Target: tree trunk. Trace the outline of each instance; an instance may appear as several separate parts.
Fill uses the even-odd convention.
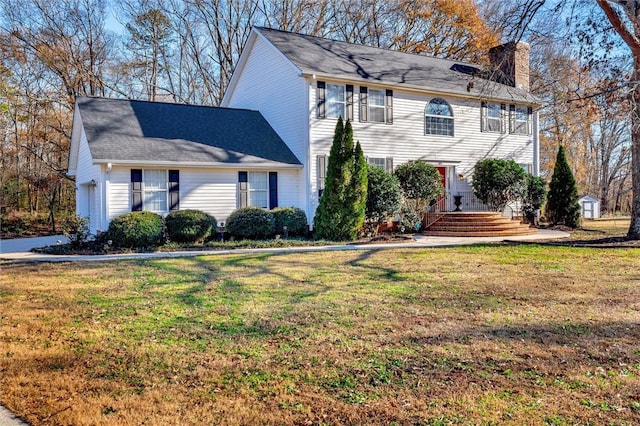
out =
[[[631,221],[628,233],[628,238],[636,240],[640,240],[640,87],[638,82],[640,77],[640,57],[636,57],[634,61],[634,70],[631,81],[636,82],[632,92],[631,102],[633,106],[632,119],[632,164],[631,168],[632,172],[632,200],[631,205],[632,209],[631,214]]]

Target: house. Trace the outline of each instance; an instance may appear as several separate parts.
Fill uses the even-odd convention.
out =
[[[492,49],[490,55],[494,67],[489,71],[471,64],[381,49],[265,28],[254,28],[246,44],[221,105],[259,110],[302,163],[304,172],[299,202],[312,220],[324,183],[324,175],[336,121],[339,116],[351,120],[355,139],[359,140],[369,163],[391,170],[400,163],[421,159],[435,165],[441,173],[448,196],[444,208],[453,210],[453,195],[462,195],[463,207],[479,205],[472,194],[471,181],[473,168],[477,161],[486,158],[511,158],[533,175],[539,174],[538,99],[529,92],[529,46],[525,43],[509,43]]]
[[[94,98],[79,98],[75,112],[69,172],[77,177],[77,213],[91,218],[91,231],[105,230],[112,218],[129,211],[143,209],[165,214],[172,209],[196,208],[212,214],[222,223],[235,208],[252,205],[269,208],[279,205],[303,208],[311,225],[323,186],[328,156],[337,119],[341,116],[352,121],[355,139],[359,140],[369,163],[391,170],[405,161],[422,159],[439,168],[448,196],[444,209],[453,209],[453,194],[471,200],[471,181],[474,164],[484,158],[511,158],[532,174],[538,175],[538,99],[529,93],[529,46],[525,43],[512,43],[494,48],[490,55],[495,66],[488,70],[470,64],[352,44],[271,29],[255,27],[250,34],[220,108]]]
[[[74,115],[69,165],[69,174],[76,176],[76,214],[89,218],[90,232],[105,231],[113,218],[132,211],[148,210],[162,214],[179,209],[199,209],[224,220],[230,212],[243,205],[256,205],[267,208],[298,204],[299,184],[303,171],[301,163],[259,112],[239,109],[193,106],[181,104],[84,97],[77,99]]]

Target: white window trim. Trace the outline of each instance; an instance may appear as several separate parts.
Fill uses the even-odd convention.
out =
[[[495,133],[502,133],[502,129],[504,128],[504,118],[501,104],[493,103],[487,103],[486,109],[487,118],[486,116],[487,123],[487,127],[485,130],[486,132]],[[491,106],[497,107],[498,113],[498,117],[492,117],[490,114]],[[497,122],[498,126],[497,130],[492,130],[490,123],[492,122]]]
[[[432,98],[427,104],[425,108],[424,119],[424,134],[428,136],[438,136],[455,137],[455,124],[453,110],[449,102],[441,98]],[[431,133],[427,132],[428,127],[427,124],[427,118],[435,118],[449,120],[451,121],[451,134],[447,133],[446,134],[440,133]],[[436,99],[442,100],[448,107],[449,111],[451,115],[440,115],[428,114],[427,112],[429,109],[429,105]]]
[[[368,122],[375,123],[387,123],[386,110],[386,90],[380,89],[375,89],[369,88],[367,94]],[[382,94],[382,105],[372,105],[372,92],[376,92]],[[382,110],[382,120],[373,120],[372,110]]]
[[[248,206],[269,209],[269,172],[257,171],[248,171],[247,178],[247,190],[248,194],[247,201]],[[251,184],[251,176],[258,174],[264,174],[266,179],[266,185],[264,189],[258,189],[254,188]],[[256,194],[258,193],[265,193],[265,198],[266,206],[260,206],[252,204],[252,194]]]
[[[337,119],[340,117],[331,115],[330,113],[332,109],[331,106],[333,104],[342,104],[342,115],[343,120],[346,120],[347,96],[346,89],[346,85],[342,84],[326,83],[325,104],[325,118],[330,118]],[[343,97],[343,101],[339,101],[333,100],[331,96],[330,86],[339,87],[342,89]]]
[[[169,171],[165,169],[142,169],[143,176],[142,177],[142,211],[147,211],[159,214],[165,214],[169,212]],[[148,189],[146,183],[147,173],[153,171],[164,172],[165,180],[165,189]],[[164,191],[164,196],[165,210],[153,210],[148,207],[149,203],[147,194],[152,193],[159,193]]]

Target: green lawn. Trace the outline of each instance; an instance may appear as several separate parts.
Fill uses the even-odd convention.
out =
[[[46,264],[3,267],[0,277],[0,401],[33,424],[158,424],[553,424],[639,424],[640,416],[640,249],[599,249],[518,245],[486,245],[457,248],[280,254],[234,255],[79,264]]]

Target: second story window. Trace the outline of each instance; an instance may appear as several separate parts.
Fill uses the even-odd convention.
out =
[[[531,107],[522,106],[518,105],[510,105],[510,133],[514,134],[527,135],[531,134],[531,119],[532,111]]]
[[[435,135],[454,136],[454,125],[453,112],[449,104],[444,100],[440,98],[435,98],[430,101],[425,110],[425,135]]]
[[[370,122],[376,122],[385,123],[385,90],[378,90],[370,89],[368,95],[368,104],[369,112],[368,116]]]
[[[345,85],[331,84],[327,84],[326,111],[326,117],[331,118],[337,118],[341,117],[346,120],[345,110],[346,102],[345,89]]]
[[[483,102],[481,104],[481,117],[482,123],[481,128],[482,132],[506,133],[505,117],[506,106],[502,104]]]

